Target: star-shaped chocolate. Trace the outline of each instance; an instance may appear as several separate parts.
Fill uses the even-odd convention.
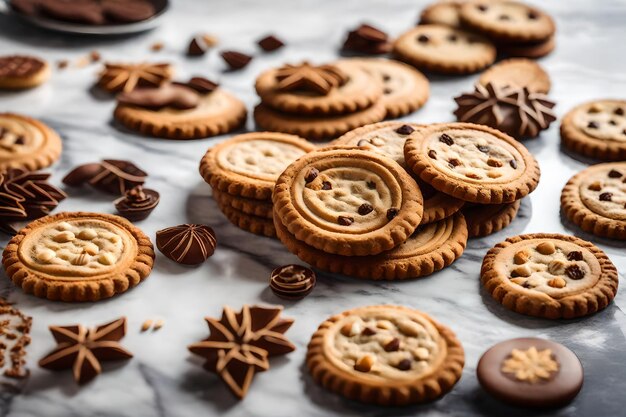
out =
[[[100,74],[98,85],[105,90],[109,92],[130,92],[139,87],[157,87],[172,78],[173,71],[170,65],[165,63],[147,63],[125,64],[118,64],[106,63],[104,69]]]
[[[216,373],[227,385],[232,392],[240,399],[245,396],[256,373],[269,369],[269,357],[288,353],[293,351],[296,347],[283,335],[293,323],[293,319],[285,319],[280,317],[282,307],[265,307],[245,305],[239,313],[234,312],[231,308],[225,306],[221,319],[206,318],[210,332],[209,337],[203,341],[190,345],[189,350],[193,353],[203,357],[206,361],[204,366],[208,371]]]
[[[138,185],[143,185],[148,174],[129,161],[117,160],[104,160],[99,163],[90,163],[78,166],[67,174],[63,179],[63,183],[70,186],[79,186],[86,182],[95,188],[108,193],[119,195],[123,195],[129,190]]]
[[[542,130],[547,129],[552,122],[556,120],[556,116],[552,110],[555,105],[545,94],[531,92],[526,88],[521,88],[509,86],[498,86],[490,83],[485,86],[477,84],[473,93],[464,94],[454,99],[459,106],[454,112],[459,122],[468,122],[486,125],[500,130],[517,138],[528,137],[536,137]]]
[[[75,381],[80,384],[85,384],[102,372],[100,361],[111,361],[129,359],[134,355],[121,346],[119,342],[124,336],[126,332],[126,318],[122,317],[112,322],[89,329],[81,325],[67,326],[53,326],[49,328],[57,344],[55,349],[39,361],[39,366],[48,369],[55,370],[72,369]]]
[[[313,92],[322,95],[327,95],[332,89],[344,85],[348,80],[348,76],[339,68],[333,65],[327,65],[315,66],[305,61],[299,65],[286,65],[280,68],[276,71],[277,91],[302,91]]]

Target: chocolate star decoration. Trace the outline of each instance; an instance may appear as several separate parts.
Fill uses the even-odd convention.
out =
[[[233,393],[240,399],[245,396],[256,373],[269,369],[269,357],[288,353],[293,351],[296,347],[283,335],[293,323],[293,319],[285,319],[280,317],[282,307],[265,307],[245,305],[239,313],[235,313],[231,308],[225,306],[221,319],[206,318],[210,332],[209,337],[203,341],[190,345],[189,350],[193,353],[203,357],[206,361],[204,366],[208,371],[217,373]]]
[[[129,93],[138,87],[157,87],[172,78],[173,70],[169,64],[161,63],[116,64],[106,63],[104,69],[101,73],[98,85],[105,90],[109,92],[117,92],[121,91]]]
[[[547,129],[552,122],[557,119],[552,109],[555,105],[545,94],[529,92],[527,88],[521,88],[506,86],[499,87],[490,83],[485,86],[476,85],[473,93],[464,94],[455,98],[458,108],[454,112],[458,121],[482,124],[498,129],[517,138],[526,137],[536,137],[542,130]]]
[[[306,61],[299,65],[287,65],[281,68],[276,71],[276,79],[278,82],[276,89],[279,91],[306,91],[316,93],[320,95],[328,95],[332,89],[342,86],[348,81],[348,77],[342,70],[335,66],[331,65],[314,66]]]
[[[90,381],[103,371],[99,361],[111,361],[129,359],[134,355],[122,347],[118,341],[124,337],[126,330],[126,319],[122,317],[112,322],[88,329],[81,325],[67,326],[51,326],[50,330],[57,344],[55,349],[39,361],[39,366],[48,369],[55,370],[72,369],[75,381],[80,384],[84,384]]]

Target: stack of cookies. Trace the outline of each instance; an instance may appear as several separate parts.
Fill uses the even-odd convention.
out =
[[[272,206],[271,197],[274,185],[280,173],[292,162],[314,149],[314,146],[305,140],[296,136],[286,134],[269,132],[256,132],[236,136],[217,145],[207,151],[200,163],[200,172],[203,178],[213,188],[213,197],[221,210],[231,223],[247,231],[273,238],[276,234],[272,220]]]

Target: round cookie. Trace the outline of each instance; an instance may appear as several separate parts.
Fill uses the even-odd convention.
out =
[[[39,86],[49,79],[51,72],[48,63],[38,58],[30,56],[4,56],[0,57],[0,89],[15,90],[19,90],[33,88]]]
[[[579,154],[593,158],[610,161],[621,161],[626,160],[626,100],[596,100],[579,105],[567,113],[562,120],[560,131],[562,143],[565,147]]]
[[[618,277],[616,269],[604,252],[591,243],[573,236],[539,233],[512,237],[498,244],[488,252],[483,261],[481,271],[481,280],[487,292],[507,308],[521,314],[552,319],[565,318],[569,319],[589,315],[605,308],[613,299],[618,289]]]
[[[538,9],[523,3],[512,1],[486,2],[475,1],[462,5],[460,9],[460,19],[463,25],[502,43],[521,43],[545,41],[555,33],[555,24],[550,16]]]
[[[367,125],[353,130],[349,132],[332,142],[333,145],[358,146],[391,158],[400,164],[403,168],[407,169],[404,157],[404,144],[411,133],[424,127],[424,125],[394,121],[388,121]],[[421,224],[431,223],[450,216],[456,212],[463,206],[464,202],[440,192],[422,181],[417,179],[424,201],[423,215]]]
[[[498,343],[485,352],[478,363],[476,372],[478,380],[483,388],[493,396],[507,403],[521,407],[544,408],[560,407],[572,401],[582,388],[583,380],[583,369],[579,359],[573,352],[561,344],[540,338],[515,338]]]
[[[429,5],[421,11],[419,22],[420,25],[429,24],[436,24],[459,28],[461,24],[460,23],[459,11],[462,1],[438,1]]]
[[[264,218],[272,219],[273,215],[272,216],[273,207],[270,200],[270,202],[231,195],[227,193],[220,192],[213,188],[212,193],[213,197],[221,206],[229,206],[236,210],[241,211],[242,213]]]
[[[325,252],[348,256],[374,255],[401,245],[414,231],[422,219],[423,204],[421,192],[416,183],[402,167],[390,159],[369,151],[356,148],[333,148],[308,153],[293,163],[279,176],[272,198],[277,217],[297,239]]]
[[[369,73],[381,81],[383,88],[383,95],[381,99],[387,108],[386,118],[397,118],[413,112],[422,107],[429,98],[429,81],[423,74],[407,64],[394,60],[379,58],[357,58],[346,60],[362,66]]]
[[[234,195],[259,200],[269,200],[278,177],[288,165],[305,154],[315,149],[313,145],[296,136],[272,132],[254,132],[235,136],[210,148],[201,160],[199,169],[202,177],[215,190]]]
[[[257,125],[262,129],[287,133],[304,137],[310,140],[325,140],[335,138],[355,128],[369,124],[378,122],[384,119],[386,114],[386,109],[384,101],[380,100],[367,109],[352,113],[340,115],[328,116],[308,116],[278,112],[263,104],[256,106],[254,112],[254,118]]]
[[[66,212],[41,218],[31,223],[21,230],[9,242],[3,253],[3,265],[8,277],[26,293],[56,301],[97,301],[121,293],[138,284],[150,274],[154,259],[154,250],[149,238],[139,229],[126,220],[118,216],[83,212]]]
[[[256,90],[264,105],[280,112],[294,113],[298,116],[309,115],[315,115],[319,117],[325,115],[335,115],[358,112],[369,108],[381,98],[383,91],[382,83],[378,81],[376,77],[364,70],[362,66],[349,60],[343,60],[326,65],[315,66],[305,62],[299,65],[287,65],[283,67],[266,71],[257,78],[255,85]]]
[[[462,210],[467,222],[469,237],[472,238],[488,236],[501,230],[508,226],[516,217],[521,205],[521,199],[511,203],[482,205],[483,204],[468,205],[464,206]]]
[[[481,85],[485,86],[490,83],[502,87],[506,86],[525,87],[531,92],[547,94],[550,90],[551,86],[551,82],[549,76],[541,66],[532,60],[520,58],[512,58],[500,62],[494,65],[482,73],[478,81]]]
[[[626,162],[594,165],[573,176],[564,187],[561,196],[561,205],[564,215],[571,221],[585,231],[603,237],[622,240],[626,240]]]
[[[465,248],[467,240],[467,227],[462,214],[458,213],[438,222],[422,225],[402,244],[391,250],[374,256],[360,257],[352,257],[328,254],[312,247],[294,238],[283,224],[275,217],[276,232],[279,238],[288,249],[302,260],[319,269],[331,272],[364,279],[383,280],[402,280],[427,276],[448,266],[461,256]]]
[[[417,310],[391,305],[381,305],[356,308],[331,317],[321,324],[309,342],[306,360],[307,366],[314,380],[325,388],[352,400],[386,406],[397,406],[434,401],[449,392],[461,377],[465,359],[462,345],[450,329]]]
[[[393,51],[396,56],[401,60],[424,70],[448,74],[464,74],[476,72],[492,64],[496,58],[496,48],[489,40],[479,35],[443,25],[420,25],[406,32],[395,41]]]
[[[276,237],[276,231],[272,219],[265,218],[247,214],[228,205],[222,204],[218,201],[218,206],[227,219],[234,225],[241,229],[251,233],[272,238]]]
[[[219,135],[232,131],[245,123],[246,115],[246,109],[244,103],[229,93],[218,87],[215,91],[205,94],[200,94],[199,102],[195,108],[183,110],[168,106],[158,109],[154,109],[127,104],[119,103],[114,112],[114,118],[123,125],[144,135],[172,139],[184,140],[202,138]]]
[[[39,121],[25,116],[9,113],[0,113],[0,172],[12,168],[22,168],[32,171],[38,170],[49,166],[59,158],[62,148],[62,142],[58,134],[46,125]]]
[[[545,40],[546,41],[515,44],[498,44],[498,51],[504,55],[512,57],[519,57],[537,59],[545,56],[551,53],[556,48],[556,40],[554,35]]]
[[[495,204],[508,203],[523,198],[536,188],[540,175],[538,163],[525,147],[509,136],[497,130],[485,126],[468,123],[450,123],[433,125],[415,132],[410,136],[405,145],[405,157],[408,167],[423,180],[438,190],[464,201],[483,204]]]

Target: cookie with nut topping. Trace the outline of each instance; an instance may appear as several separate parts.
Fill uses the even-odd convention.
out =
[[[150,274],[153,265],[154,253],[151,241],[142,231],[123,218],[113,215],[82,212],[64,212],[34,221],[21,230],[10,241],[4,251],[2,262],[8,277],[26,292],[42,298],[58,301],[97,301],[121,293],[138,284]]]
[[[591,243],[576,237],[567,235],[539,233],[512,237],[498,244],[488,252],[483,261],[481,271],[481,281],[488,292],[499,302],[509,309],[522,314],[553,319],[582,317],[604,309],[613,299],[618,289],[618,277],[616,268],[604,252]]]
[[[618,162],[593,165],[572,177],[565,186],[561,195],[561,205],[564,215],[571,221],[585,231],[601,237],[622,240],[626,240],[626,162]]]
[[[356,308],[331,317],[321,324],[309,342],[306,362],[313,379],[327,389],[352,400],[386,406],[397,406],[434,401],[449,392],[460,379],[464,364],[464,351],[462,345],[451,330],[420,311],[404,307],[388,305],[379,305]]]

